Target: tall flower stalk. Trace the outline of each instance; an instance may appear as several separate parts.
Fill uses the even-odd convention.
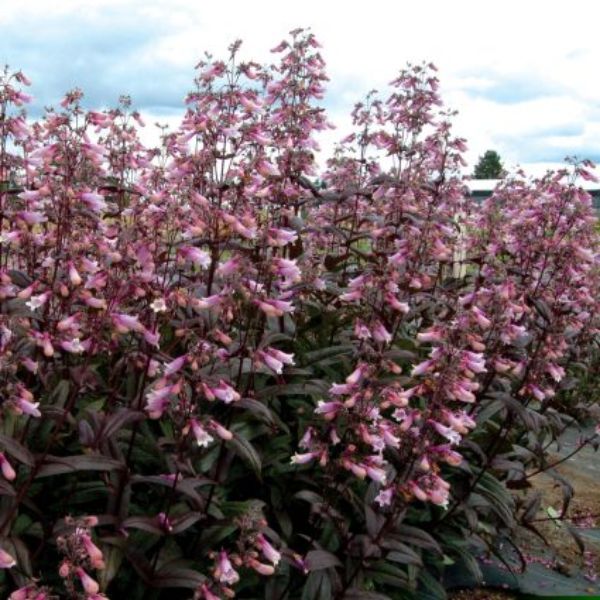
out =
[[[145,148],[138,133],[145,122],[126,96],[114,110],[84,111],[80,89],[67,93],[59,106],[34,122],[25,115],[27,76],[6,70],[0,79],[0,393],[0,587],[12,600],[58,597],[95,599],[179,588],[197,599],[228,598],[264,590],[269,598],[345,597],[360,589],[393,595],[395,587],[417,590],[427,577],[441,578],[446,554],[476,551],[532,516],[509,491],[548,466],[544,451],[570,421],[564,406],[576,396],[576,374],[597,351],[599,271],[597,222],[587,193],[575,184],[576,177],[593,178],[591,164],[581,162],[532,182],[520,175],[507,179],[481,207],[471,202],[460,174],[466,144],[451,129],[452,112],[443,108],[433,65],[408,66],[392,82],[387,98],[373,91],[352,113],[354,131],[344,137],[318,180],[318,134],[331,127],[322,105],[327,77],[318,42],[309,31],[296,30],[275,49],[272,67],[241,59],[240,41],[230,45],[228,59],[200,61],[179,128],[162,134],[160,148]]]

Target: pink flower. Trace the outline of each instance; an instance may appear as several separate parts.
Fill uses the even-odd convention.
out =
[[[382,432],[382,437],[384,442],[386,446],[394,448],[400,448],[400,439],[395,435],[391,432],[389,425],[384,427],[383,425],[381,426]]]
[[[102,310],[106,310],[107,304],[105,299],[97,298],[90,296],[86,296],[83,300],[85,304],[92,308]]]
[[[266,366],[277,374],[281,374],[283,367],[283,362],[279,361],[274,357],[267,353],[262,351],[257,351],[256,356],[259,360],[265,364]]]
[[[35,375],[38,372],[39,366],[38,362],[32,360],[28,357],[24,357],[21,362],[22,362],[23,366],[30,372]]]
[[[116,313],[111,315],[113,323],[117,332],[122,333],[127,333],[131,331],[140,332],[144,332],[144,327],[139,321],[138,317],[125,314]]]
[[[272,317],[281,317],[285,313],[289,313],[294,311],[294,308],[291,302],[279,300],[272,300],[270,299],[262,301],[260,300],[255,300],[255,302],[259,307],[267,316]]]
[[[293,358],[293,354],[288,354],[272,348],[269,348],[265,351],[257,351],[257,357],[272,370],[277,374],[281,374],[283,369],[284,364],[293,365],[294,363]]]
[[[344,395],[349,393],[353,390],[353,386],[349,384],[336,384],[334,383],[329,390],[329,393],[333,395]]]
[[[81,200],[86,204],[88,208],[94,212],[98,213],[102,213],[107,211],[108,207],[104,198],[105,197],[98,193],[89,192],[85,192],[80,195]]]
[[[21,199],[29,202],[31,201],[35,201],[39,199],[41,195],[39,190],[23,190],[25,191],[19,193],[18,196]]]
[[[77,329],[79,326],[80,315],[78,313],[67,317],[59,321],[56,326],[58,331],[61,332]]]
[[[427,501],[428,497],[427,493],[415,482],[410,482],[409,484],[409,488],[412,493],[418,500],[423,501]]]
[[[344,302],[350,302],[362,299],[363,295],[363,291],[360,289],[356,289],[358,290],[353,290],[340,295],[339,299]]]
[[[69,265],[69,267],[68,272],[70,281],[73,286],[77,286],[81,285],[82,281],[83,281],[77,270],[73,264],[72,261]]]
[[[187,355],[183,355],[166,364],[164,370],[164,376],[168,377],[180,371],[185,364],[187,359]]]
[[[13,468],[6,457],[5,457],[4,453],[0,452],[0,469],[5,479],[12,482],[16,478],[16,474]]]
[[[220,294],[216,294],[211,296],[202,298],[194,298],[192,303],[195,310],[202,310],[214,308],[218,306],[222,301]]]
[[[46,222],[47,220],[46,216],[40,212],[36,211],[19,211],[16,215],[20,220],[24,221],[27,225],[32,226],[40,224]]]
[[[146,396],[147,403],[146,406],[146,411],[148,411],[150,418],[155,419],[160,418],[170,402],[172,390],[172,386],[165,385],[162,387],[158,387],[151,391]]]
[[[323,418],[327,420],[331,420],[335,419],[339,411],[343,409],[344,405],[338,401],[326,402],[321,400],[317,402],[317,407],[314,413],[323,415]]]
[[[247,561],[249,567],[253,569],[260,574],[264,575],[269,576],[274,574],[275,570],[273,566],[261,563],[254,558],[250,557]]]
[[[482,310],[476,306],[472,306],[471,312],[475,318],[476,321],[482,329],[487,329],[491,327],[492,323],[487,317]]]
[[[240,265],[240,261],[239,257],[234,257],[220,264],[217,269],[217,273],[222,276],[226,277],[234,274],[239,271]]]
[[[367,470],[365,466],[348,459],[343,459],[342,464],[346,469],[351,471],[355,476],[362,480],[366,478],[367,474]]]
[[[279,562],[281,558],[281,554],[272,546],[262,533],[257,535],[257,543],[259,548],[267,560],[268,560],[276,566]]]
[[[18,414],[27,414],[36,418],[41,416],[41,413],[38,408],[40,403],[34,403],[33,400],[34,399],[33,394],[21,386],[19,389],[19,395],[15,401],[15,407]]]
[[[546,370],[556,382],[560,382],[564,378],[565,374],[565,369],[553,363],[547,363],[545,368]]]
[[[531,383],[527,385],[525,389],[533,396],[539,401],[543,401],[546,397],[546,394],[538,385]]]
[[[204,600],[220,600],[219,596],[216,595],[210,591],[206,584],[202,584],[199,589],[200,589],[200,593],[201,593]]]
[[[433,327],[423,332],[419,332],[416,337],[418,341],[422,343],[439,342],[443,341],[442,329],[435,327]]]
[[[485,365],[485,359],[482,353],[476,353],[468,351],[464,351],[462,355],[462,362],[465,367],[473,373],[483,373],[487,372]]]
[[[238,573],[234,570],[227,554],[224,550],[220,550],[219,556],[217,564],[214,571],[214,577],[221,583],[229,585],[237,583],[240,578]]]
[[[366,372],[367,368],[365,364],[361,364],[346,378],[346,382],[348,385],[355,386],[362,380]]]
[[[150,308],[154,311],[152,312],[157,313],[166,312],[168,307],[164,299],[165,298],[157,298],[150,304]]]
[[[476,426],[476,422],[465,412],[453,413],[449,411],[445,410],[442,414],[447,423],[456,431],[462,434],[466,434]]]
[[[282,247],[297,240],[298,235],[294,230],[284,229],[270,228],[268,231],[268,245]]]
[[[456,431],[450,427],[445,426],[437,421],[430,420],[429,422],[439,434],[446,438],[452,444],[459,444],[462,438],[460,434]]]
[[[381,484],[385,485],[387,477],[386,478],[386,473],[384,469],[378,466],[367,464],[366,467],[366,472],[369,477],[374,481]]]
[[[419,376],[431,371],[434,365],[434,361],[430,359],[420,363],[418,365],[414,366],[411,372],[411,376]]]
[[[362,340],[366,340],[371,338],[371,332],[362,320],[356,319],[354,327],[354,333],[355,337]]]
[[[598,177],[591,172],[583,168],[579,168],[577,171],[578,173],[584,180],[594,182],[598,182]]]
[[[181,247],[179,251],[182,256],[194,264],[200,267],[204,268],[208,268],[211,264],[211,260],[210,255],[206,252],[198,248],[189,246]]]
[[[462,455],[447,446],[440,446],[436,448],[430,448],[430,451],[434,451],[439,454],[442,459],[447,463],[452,466],[459,466],[463,460]]]
[[[299,454],[297,453],[292,456],[290,462],[293,464],[306,464],[310,462],[316,458],[320,454],[317,452],[307,452],[309,453]]]
[[[373,338],[378,342],[384,344],[389,344],[392,340],[392,334],[386,329],[382,323],[378,321],[373,328],[372,333],[373,331]]]
[[[232,388],[229,384],[222,380],[220,380],[218,386],[210,388],[215,397],[221,400],[227,404],[234,402],[239,401],[241,397],[239,393]]]
[[[97,594],[99,591],[99,586],[97,582],[84,571],[81,567],[76,567],[75,571],[81,582],[81,584],[86,594],[90,595],[93,594]]]
[[[227,441],[233,439],[233,433],[224,427],[216,421],[210,420],[208,424],[210,427],[222,440]]]
[[[156,518],[160,527],[166,532],[172,532],[173,528],[172,522],[168,515],[164,512],[159,512]]]
[[[208,447],[209,444],[215,440],[202,426],[195,418],[190,419],[190,424],[193,434],[196,439],[197,445],[201,447]]]
[[[22,71],[18,71],[15,75],[15,79],[21,83],[26,86],[30,86],[31,85],[31,81]]]
[[[97,569],[104,569],[105,565],[102,552],[93,542],[90,536],[86,533],[81,533],[81,539],[89,558],[92,568]]]
[[[17,564],[15,559],[6,551],[0,548],[0,569],[9,569],[13,567]]]
[[[294,358],[294,353],[286,353],[274,348],[268,348],[266,352],[277,360],[286,365],[295,365]]]
[[[85,346],[81,342],[79,338],[72,338],[74,339],[61,341],[60,344],[61,348],[66,351],[73,354],[82,354],[85,350]]]
[[[394,493],[394,488],[381,489],[378,494],[375,498],[375,502],[377,502],[380,507],[390,506]]]
[[[407,314],[410,310],[409,304],[405,302],[401,302],[392,294],[388,292],[385,296],[386,303],[393,309],[403,314]]]
[[[273,259],[273,265],[275,272],[279,275],[284,277],[286,286],[301,280],[301,272],[297,265],[295,260],[290,260],[282,258]]]
[[[30,310],[34,311],[38,308],[44,306],[48,300],[50,296],[50,292],[46,292],[36,296],[31,296],[29,301],[25,303],[30,309]]]
[[[48,600],[48,595],[44,592],[39,590],[35,584],[31,584],[14,591],[9,597],[9,600]]]
[[[267,160],[260,160],[256,165],[256,170],[262,175],[266,177],[270,176],[277,177],[281,175],[280,171],[277,167]]]

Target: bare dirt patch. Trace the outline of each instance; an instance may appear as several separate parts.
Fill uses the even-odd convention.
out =
[[[513,595],[505,592],[493,590],[480,589],[478,590],[462,590],[449,595],[449,600],[513,600],[517,597]]]

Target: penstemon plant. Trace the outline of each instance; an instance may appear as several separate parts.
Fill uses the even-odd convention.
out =
[[[520,526],[532,528],[540,497],[522,492],[535,472],[553,472],[565,490],[564,516],[572,490],[547,460],[548,445],[593,404],[576,381],[588,363],[596,368],[600,280],[598,227],[588,194],[575,184],[576,177],[594,178],[590,162],[577,163],[532,182],[520,174],[504,181],[482,206],[473,205],[460,174],[466,141],[453,135],[433,65],[410,66],[397,76],[386,99],[373,92],[352,113],[354,132],[343,139],[319,176],[317,133],[331,127],[321,106],[327,75],[315,36],[299,28],[273,50],[280,62],[272,66],[240,61],[240,42],[230,45],[228,60],[201,60],[179,129],[163,133],[160,148],[145,148],[137,134],[144,123],[125,96],[114,110],[84,111],[80,89],[68,93],[59,106],[34,123],[25,116],[27,76],[5,69],[0,86],[0,587],[11,600],[151,598],[411,598],[423,593],[444,598],[443,577],[449,558],[477,572],[474,556]]]

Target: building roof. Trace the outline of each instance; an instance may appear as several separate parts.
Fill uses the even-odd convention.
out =
[[[492,192],[502,180],[498,179],[470,179],[465,181],[465,183],[471,192],[475,193],[480,192]],[[600,183],[584,180],[580,178],[575,183],[590,193],[595,192],[600,192]]]

